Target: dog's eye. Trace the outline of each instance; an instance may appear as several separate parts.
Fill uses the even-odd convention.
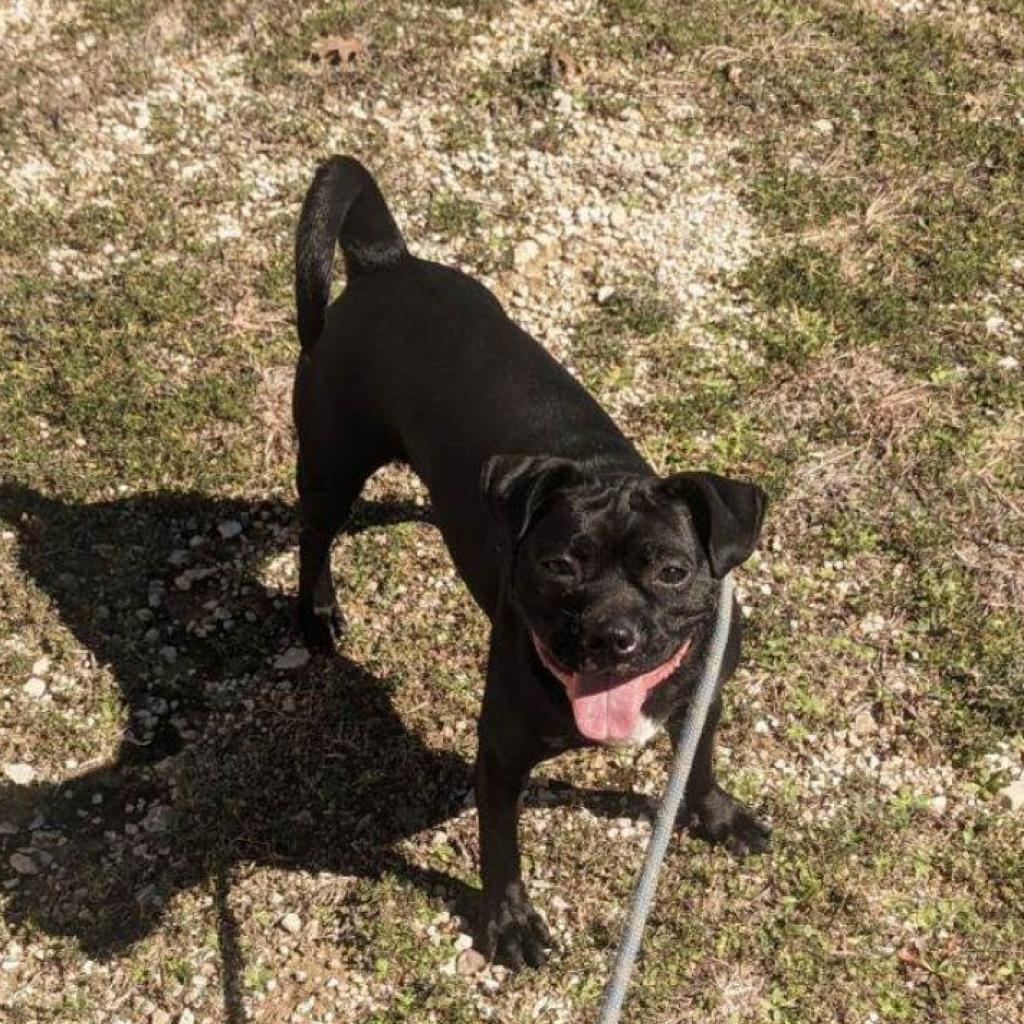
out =
[[[689,572],[686,568],[676,565],[667,565],[660,570],[656,578],[659,583],[670,586],[678,586],[685,582],[689,576]]]
[[[576,564],[569,558],[562,556],[553,557],[544,559],[540,562],[541,568],[550,576],[561,579],[570,579],[576,575]]]

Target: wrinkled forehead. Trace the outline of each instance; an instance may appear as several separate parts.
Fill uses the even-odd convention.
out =
[[[616,484],[567,490],[556,495],[531,532],[537,545],[564,544],[579,537],[585,537],[601,547],[626,544],[660,542],[689,547],[695,539],[690,515],[684,504],[658,495],[650,483],[644,480],[632,480]]]

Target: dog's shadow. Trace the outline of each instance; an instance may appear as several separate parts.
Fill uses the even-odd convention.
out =
[[[429,747],[403,724],[388,695],[392,685],[341,656],[285,673],[273,667],[291,633],[290,599],[259,576],[293,541],[293,511],[282,503],[216,499],[193,493],[158,493],[89,504],[61,503],[20,485],[0,484],[0,519],[17,534],[18,561],[26,580],[45,595],[81,650],[86,679],[102,668],[116,677],[123,706],[105,709],[124,723],[117,757],[96,767],[87,765],[66,782],[0,783],[0,855],[8,877],[4,911],[10,923],[73,937],[91,957],[110,955],[152,931],[173,894],[212,878],[217,899],[229,1018],[239,1016],[238,948],[226,900],[230,869],[238,861],[367,877],[389,872],[422,886],[468,915],[473,913],[474,889],[453,876],[416,866],[394,850],[399,841],[452,816],[471,787],[471,767],[461,755]],[[548,802],[583,802],[600,814],[636,812],[627,796],[561,786],[548,793]],[[426,516],[421,507],[362,503],[357,508],[354,529]],[[77,700],[74,681],[60,681],[59,673],[50,681],[58,714],[95,713],[95,700]],[[22,872],[14,876],[7,866],[17,851]]]

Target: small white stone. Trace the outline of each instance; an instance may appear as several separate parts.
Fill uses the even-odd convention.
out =
[[[178,1024],[194,1024],[195,1020],[192,1010],[185,1008],[179,1016],[178,1020]]]
[[[141,824],[147,833],[152,834],[163,833],[170,829],[174,819],[173,811],[168,805],[154,804],[149,809]]]
[[[552,94],[552,98],[554,102],[555,109],[564,116],[570,115],[573,110],[573,99],[571,95],[563,90],[554,90]]]
[[[537,260],[540,254],[540,247],[537,242],[531,239],[527,239],[516,246],[513,252],[513,264],[516,269],[521,271],[526,269]]]
[[[828,119],[820,119],[812,122],[812,126],[815,131],[824,135],[832,135],[834,131],[834,125],[832,121]]]
[[[175,578],[175,585],[178,589],[186,591],[190,590],[193,584],[203,580],[215,574],[216,570],[212,568],[194,568],[187,569]],[[152,607],[152,601],[150,603]]]
[[[852,731],[859,736],[865,736],[873,733],[877,731],[877,724],[869,711],[862,711],[856,715],[852,724]]]
[[[41,698],[46,692],[47,688],[45,680],[36,676],[31,676],[21,689],[26,696],[33,698]]]
[[[998,795],[1001,805],[1013,812],[1018,812],[1024,809],[1024,776],[999,790]]]
[[[41,677],[47,674],[51,666],[51,658],[44,656],[37,659],[32,665],[31,672],[33,676]]]
[[[1014,370],[1019,368],[1020,364],[1019,360],[1013,356],[1007,355],[998,360],[997,364],[1000,369],[1009,370]]]
[[[944,815],[948,806],[948,801],[946,796],[939,794],[931,798],[928,803],[928,808],[931,814],[937,817]]]
[[[486,959],[477,951],[471,948],[462,951],[457,958],[456,963],[456,970],[459,975],[464,976],[470,976],[479,973],[486,965]]]
[[[302,921],[298,914],[294,912],[289,912],[280,919],[280,926],[286,931],[291,934],[296,934],[302,930]]]
[[[4,766],[4,775],[17,785],[28,785],[36,778],[36,770],[30,765],[23,763],[12,763]]]
[[[19,852],[10,855],[9,861],[10,865],[17,873],[27,875],[33,875],[38,874],[38,866],[34,859],[27,855]]]
[[[230,520],[219,523],[218,527],[218,532],[223,539],[230,539],[237,536],[242,533],[243,529],[242,524],[235,520]]]
[[[457,952],[462,952],[471,948],[472,946],[472,940],[471,936],[465,933],[460,933],[456,939],[454,945]]]
[[[611,211],[609,219],[611,226],[616,229],[622,229],[628,224],[628,215],[626,210],[620,206],[616,206]]]
[[[274,660],[273,667],[279,670],[291,670],[303,667],[310,659],[310,653],[303,647],[291,646]]]
[[[884,630],[886,623],[884,617],[877,613],[870,613],[861,620],[860,625],[861,631],[866,635],[876,635]]]
[[[610,300],[615,294],[615,288],[609,285],[600,287],[597,293],[597,301],[601,304],[603,304]]]

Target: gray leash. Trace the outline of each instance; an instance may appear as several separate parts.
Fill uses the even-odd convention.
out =
[[[668,783],[646,851],[644,864],[634,890],[627,921],[612,973],[605,988],[598,1024],[618,1024],[629,983],[655,893],[659,875],[670,840],[707,715],[713,701],[730,630],[733,601],[733,582],[729,574],[722,579],[715,627],[702,674],[689,709],[672,764]]]

